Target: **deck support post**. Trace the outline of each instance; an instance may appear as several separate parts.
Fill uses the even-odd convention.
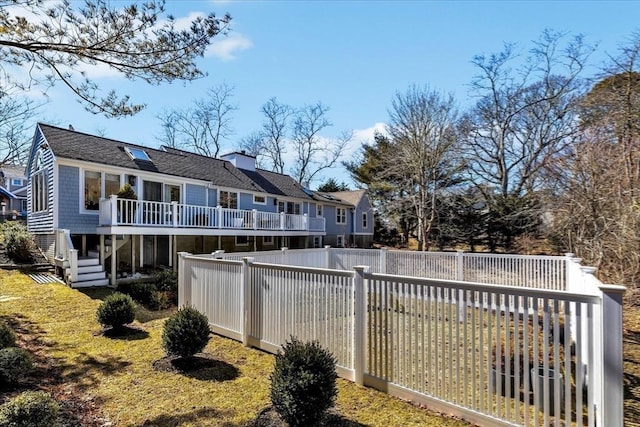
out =
[[[139,243],[140,255],[139,266],[141,269],[144,265],[143,263],[144,257],[143,258],[144,253],[144,239],[143,241],[144,235],[140,235],[139,238]]]
[[[168,238],[168,246],[169,258],[168,263],[169,261],[169,267],[173,267],[173,235],[169,235]]]
[[[136,247],[135,240],[135,236],[132,235],[130,238],[131,244],[131,257],[132,275],[136,273],[136,258],[135,251]]]
[[[111,238],[111,246],[112,244],[111,251],[112,251],[111,256],[111,270],[110,285],[114,287],[116,286],[117,282],[116,273],[117,275],[116,266],[116,243],[117,245],[116,239],[116,235],[112,233]]]
[[[100,242],[99,243],[99,259],[100,265],[102,265],[106,270],[105,260],[106,262],[105,255],[105,237],[102,233],[99,237]]]

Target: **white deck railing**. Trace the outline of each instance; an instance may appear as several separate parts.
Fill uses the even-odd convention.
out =
[[[341,376],[464,418],[481,425],[597,425],[622,427],[622,343],[621,298],[624,287],[601,285],[588,268],[569,272],[574,287],[584,280],[589,293],[537,289],[523,286],[501,286],[450,280],[437,280],[368,272],[366,267],[356,267],[348,271],[259,263],[245,257],[242,261],[218,259],[181,253],[179,261],[180,306],[191,305],[206,314],[215,331],[273,353],[292,335],[306,340],[315,339],[336,355]],[[297,251],[274,251],[268,255],[284,257]],[[553,373],[549,380],[540,380],[538,374]],[[571,264],[577,260],[563,256]]]
[[[179,228],[195,228],[276,231],[310,231],[325,232],[325,218],[309,218],[307,214],[297,215],[283,213],[263,212],[255,210],[247,210],[180,204],[176,202],[157,202],[153,201],[121,199],[114,195],[107,199],[101,199],[99,209],[99,225],[104,226],[174,227]]]

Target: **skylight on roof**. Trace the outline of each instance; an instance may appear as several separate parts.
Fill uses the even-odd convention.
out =
[[[340,200],[338,199],[334,196],[330,194],[322,194],[323,197],[329,200],[336,200],[334,201]]]
[[[133,160],[137,160],[151,162],[151,160],[146,152],[142,149],[130,147],[125,147],[125,149],[128,154]]]

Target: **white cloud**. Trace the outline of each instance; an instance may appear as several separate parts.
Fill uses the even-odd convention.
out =
[[[352,131],[353,135],[351,140],[345,150],[343,158],[351,158],[355,155],[357,155],[360,148],[364,143],[371,144],[374,140],[374,136],[376,132],[386,135],[386,124],[378,122],[372,126],[364,129],[356,129]]]
[[[208,47],[205,56],[213,56],[225,61],[235,60],[237,52],[251,48],[254,45],[250,39],[239,33],[231,33],[233,34],[220,39],[214,39],[213,43]]]

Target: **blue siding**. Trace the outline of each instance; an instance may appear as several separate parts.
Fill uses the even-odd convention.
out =
[[[206,206],[206,199],[207,191],[206,187],[197,185],[189,184],[185,184],[185,197],[184,199],[186,204],[202,206]]]
[[[369,200],[366,194],[361,200],[356,210],[356,219],[355,233],[368,233],[373,234],[374,224],[373,210],[371,209],[371,205]],[[362,227],[362,219],[363,213],[367,213],[368,216],[367,221],[367,227],[365,228]]]
[[[254,208],[253,201],[253,195],[244,193],[239,193],[239,204],[238,209],[246,209],[250,210]]]
[[[69,229],[72,234],[95,234],[99,219],[98,211],[90,214],[80,214],[80,170],[76,167],[66,166],[60,165],[58,172],[58,183],[59,193],[56,201],[58,212],[58,228]]]
[[[33,213],[31,204],[32,200],[32,187],[30,179],[34,170],[32,169],[35,158],[45,140],[38,127],[37,129],[29,157],[27,171],[27,176],[29,179],[27,187],[27,209],[28,213],[27,220],[27,226],[29,231],[35,234],[44,233],[48,234],[53,232],[54,213],[55,205],[54,196],[53,192],[54,184],[53,174],[54,166],[53,156],[51,150],[44,150],[42,154],[43,165],[47,178],[47,210],[43,212]]]
[[[208,189],[208,206],[213,206],[213,207],[217,206],[217,190],[215,189]]]
[[[334,235],[343,234],[347,235],[351,234],[351,215],[350,208],[346,207],[346,224],[336,224],[336,206],[330,205],[324,205],[323,210],[323,214],[325,218],[326,230],[326,235]]]

